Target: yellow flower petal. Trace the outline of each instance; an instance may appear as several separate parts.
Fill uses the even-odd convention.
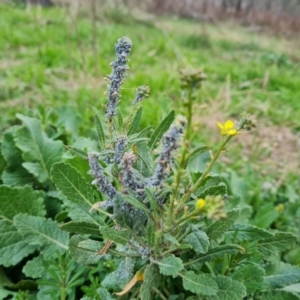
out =
[[[217,126],[221,129],[225,128],[224,127],[220,122],[217,122]]]
[[[230,120],[227,120],[224,125],[224,128],[228,129],[227,130],[235,128],[234,127],[234,122]]]
[[[231,130],[228,130],[227,134],[230,135],[236,135],[238,133],[237,130],[233,129],[229,129]]]
[[[207,202],[203,199],[198,199],[195,205],[196,210],[200,210],[203,209],[206,203]]]

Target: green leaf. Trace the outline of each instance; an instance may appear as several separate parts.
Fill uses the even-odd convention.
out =
[[[101,288],[97,289],[97,291],[99,295],[101,300],[112,300],[115,298],[112,298],[109,292],[104,288]]]
[[[76,215],[73,211],[71,216],[77,216],[74,221],[81,221],[92,222],[98,225],[103,224],[100,218],[97,214],[90,214],[89,211],[95,202],[94,191],[92,185],[86,182],[77,170],[69,165],[65,163],[57,163],[52,166],[51,172],[51,178],[56,186],[62,193],[68,201],[64,201],[69,205],[70,204],[72,208],[76,210]]]
[[[229,211],[227,214],[227,218],[225,219],[221,219],[217,221],[210,226],[209,226],[207,230],[207,234],[210,239],[217,239],[221,237],[234,223],[238,218],[240,214],[240,210],[236,209],[235,210]]]
[[[64,253],[68,248],[67,246],[69,237],[68,233],[59,230],[58,223],[50,219],[46,219],[41,217],[33,216],[26,214],[19,214],[14,217],[14,224],[19,232],[27,242],[31,245],[36,245],[40,247],[42,255],[46,259],[56,257],[57,251]]]
[[[78,263],[85,264],[95,264],[104,256],[98,253],[104,247],[104,243],[103,243],[96,241],[92,241],[93,245],[85,243],[87,239],[86,236],[77,235],[73,235],[75,236],[72,236],[69,242],[68,249],[69,247],[70,254]]]
[[[13,218],[20,213],[28,213],[37,216],[45,216],[45,210],[43,202],[43,197],[44,193],[39,191],[34,191],[30,186],[15,188],[4,186],[0,186],[0,264],[7,266],[15,265],[28,255],[35,251],[37,247],[29,244],[28,241],[24,240],[13,224]]]
[[[35,279],[44,277],[46,273],[46,269],[45,269],[43,264],[43,260],[41,256],[39,256],[34,258],[31,260],[27,261],[26,265],[23,267],[22,272],[28,277],[34,278]]]
[[[225,255],[226,254],[232,254],[237,253],[245,250],[241,246],[232,244],[226,244],[228,245],[224,245],[220,246],[210,249],[209,250],[207,253],[195,256],[192,260],[188,262],[189,264],[193,262],[204,263],[202,262],[210,261],[214,259]]]
[[[293,284],[283,287],[285,288],[280,289],[286,292],[293,293],[291,294],[296,294],[300,296],[300,283],[295,283],[297,284]]]
[[[277,254],[282,251],[289,249],[293,246],[297,239],[298,238],[294,235],[290,233],[278,232],[271,238],[260,241],[259,242],[257,246],[259,251],[264,257],[265,259],[269,258],[269,257]]]
[[[137,168],[138,170],[143,176],[148,177],[152,174],[152,163],[153,165],[152,158],[150,152],[151,151],[146,142],[142,143],[139,143],[136,145],[137,149],[137,159],[138,157],[137,164]]]
[[[214,279],[217,284],[218,288],[217,294],[213,296],[209,296],[208,299],[211,300],[240,300],[244,298],[247,295],[245,286],[241,283],[237,281],[231,279],[231,278],[219,275],[220,276],[215,277]]]
[[[118,128],[122,129],[124,127],[124,123],[122,114],[120,110],[118,108],[117,114],[118,124]]]
[[[180,258],[176,257],[173,255],[169,255],[161,260],[158,264],[159,266],[160,273],[167,276],[173,276],[173,278],[177,277],[180,270],[181,271],[184,267],[182,261]]]
[[[220,195],[222,196],[227,193],[227,187],[225,183],[222,182],[218,184],[219,185],[209,187],[200,193],[200,194],[196,197],[205,199],[206,196],[216,196]]]
[[[155,244],[155,231],[154,224],[150,221],[148,221],[147,228],[146,227],[147,237],[147,243],[150,248],[154,246]]]
[[[148,265],[145,270],[144,275],[144,279],[140,289],[140,294],[141,300],[152,300],[153,298],[151,293],[152,291],[152,287],[158,287],[160,282],[160,275],[159,273],[156,265]]]
[[[281,288],[287,285],[293,284],[299,281],[300,279],[300,268],[283,262],[275,262],[277,263],[272,263],[267,266],[265,270],[266,270],[265,283],[269,285],[270,287],[275,288]]]
[[[175,118],[175,112],[173,109],[159,125],[156,129],[151,136],[149,143],[149,146],[151,150],[155,147],[158,141],[160,141],[164,133],[167,131],[174,120]]]
[[[108,289],[114,289],[114,290],[118,289],[123,290],[126,284],[130,282],[134,275],[134,270],[135,264],[133,259],[129,257],[126,257],[119,262],[118,267],[115,271],[107,275],[103,281],[102,282],[102,286]]]
[[[267,300],[299,300],[300,298],[300,297],[293,293],[288,292],[283,290],[275,290],[277,291],[272,291],[266,292],[261,295],[262,298],[260,299]]]
[[[234,235],[238,241],[246,241],[261,240],[269,238],[272,238],[274,235],[270,232],[266,230],[247,224],[234,224],[227,232],[232,236]]]
[[[181,275],[181,276],[183,280],[183,285],[184,289],[192,292],[198,294],[205,296],[215,295],[218,291],[218,286],[211,277],[205,274],[196,274],[192,271],[188,271]]]
[[[151,208],[156,215],[158,214],[158,207],[157,200],[150,189],[146,187],[145,188],[145,192],[147,196],[147,200],[149,201]]]
[[[205,232],[201,230],[197,230],[187,235],[183,240],[184,243],[190,244],[196,253],[207,253],[210,242],[209,244],[209,239]]]
[[[147,207],[139,200],[129,195],[122,195],[122,199],[123,199],[128,203],[137,208],[147,213],[147,214],[151,214],[151,213]]]
[[[127,244],[131,236],[130,232],[126,231],[122,231],[106,226],[100,226],[100,231],[103,236],[115,242],[120,244],[125,245]]]
[[[65,147],[73,154],[76,156],[77,156],[83,159],[87,160],[88,158],[87,152],[78,148],[66,145]]]
[[[98,136],[99,141],[100,149],[101,150],[105,149],[105,136],[102,124],[98,115],[96,113],[95,118],[95,123]]]
[[[99,233],[100,235],[99,226],[94,223],[88,222],[76,222],[73,221],[63,224],[59,227],[60,229],[71,233],[82,234],[90,234],[99,235]]]
[[[142,114],[142,107],[140,107],[137,111],[134,117],[133,118],[132,123],[131,123],[128,131],[128,135],[131,135],[135,133],[140,123],[141,118]]]
[[[231,278],[241,282],[246,286],[247,290],[249,293],[261,290],[263,288],[263,284],[265,272],[263,268],[258,265],[252,264],[254,265],[243,265],[236,270],[234,272],[231,276]]]
[[[17,147],[22,150],[22,156],[25,162],[22,164],[25,169],[36,177],[39,182],[44,183],[49,179],[50,171],[51,166],[56,162],[60,161],[63,153],[63,143],[60,141],[55,141],[47,137],[42,131],[41,125],[39,121],[35,119],[24,116],[20,114],[17,114],[17,117],[23,121],[24,126],[19,129],[15,132],[15,139]]]
[[[279,215],[278,211],[274,209],[273,203],[265,203],[267,204],[260,205],[259,209],[256,212],[256,214],[253,220],[252,221],[253,224],[260,228],[269,228],[273,222],[277,219]]]
[[[33,177],[22,165],[23,162],[22,153],[16,145],[14,140],[14,136],[15,132],[19,127],[15,126],[8,130],[4,133],[1,145],[1,150],[3,157],[6,162],[6,167],[2,174],[1,178],[3,183],[12,186],[27,185],[32,185]]]
[[[201,146],[197,147],[191,151],[186,162],[185,167],[186,168],[188,164],[189,164],[194,160],[201,154],[206,151],[210,149],[210,147],[208,146]]]

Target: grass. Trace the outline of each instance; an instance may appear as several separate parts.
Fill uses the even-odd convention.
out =
[[[241,112],[245,110],[255,114],[261,122],[289,128],[295,132],[300,131],[300,52],[299,42],[252,32],[248,29],[228,23],[221,27],[208,24],[202,25],[193,21],[168,18],[160,18],[150,22],[119,11],[112,11],[96,15],[96,36],[93,32],[93,23],[87,10],[75,18],[65,9],[60,8],[42,9],[33,9],[28,12],[24,8],[1,5],[0,10],[0,108],[2,112],[0,127],[3,130],[16,122],[15,114],[19,112],[42,117],[53,110],[64,105],[75,107],[78,114],[86,124],[90,124],[94,108],[104,111],[106,83],[103,77],[111,72],[107,62],[114,59],[113,46],[118,38],[125,35],[130,37],[133,42],[129,75],[123,87],[123,97],[120,106],[127,107],[126,103],[134,98],[135,88],[144,83],[151,87],[151,97],[145,101],[143,120],[144,125],[156,125],[171,107],[177,107],[180,102],[179,69],[186,67],[204,68],[208,78],[199,101],[199,107],[195,114],[201,120],[203,116],[211,114],[212,107],[216,107],[224,118],[237,116]],[[200,139],[207,141],[206,133]]]

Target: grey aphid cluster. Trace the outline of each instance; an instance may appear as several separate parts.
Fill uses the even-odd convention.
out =
[[[109,201],[106,202],[105,206],[108,207],[113,206],[116,196],[117,192],[116,190],[108,180],[105,175],[102,168],[99,163],[98,160],[99,155],[97,153],[93,152],[88,154],[88,159],[90,168],[90,172],[95,178],[92,183],[93,184],[97,186],[98,186],[98,190],[103,193],[108,197]]]
[[[123,82],[123,80],[126,74],[126,70],[129,68],[126,63],[127,63],[127,58],[130,52],[132,47],[132,43],[130,39],[126,37],[120,38],[115,46],[116,56],[117,54],[117,59],[110,64],[113,69],[112,73],[107,77],[110,81],[108,89],[108,98],[107,96],[108,101],[106,109],[106,116],[111,120],[116,113],[116,108],[119,100],[120,94],[120,88]]]
[[[154,175],[148,179],[147,186],[151,187],[152,186],[156,186],[161,187],[163,184],[166,177],[169,172],[169,170],[174,154],[175,150],[180,146],[178,142],[180,138],[183,131],[183,127],[181,126],[174,125],[164,134],[162,144],[162,150],[159,156],[157,164],[155,170]]]
[[[144,98],[149,96],[150,88],[149,86],[143,85],[138,87],[136,92],[136,96],[132,104],[133,106],[137,104],[143,100]]]
[[[125,153],[123,156],[122,166],[121,173],[121,181],[123,188],[129,188],[134,191],[138,193],[142,192],[144,188],[144,183],[141,181],[137,180],[135,172],[136,173],[137,171],[133,168],[133,164],[134,164],[136,160],[136,156],[132,153]]]
[[[115,164],[119,164],[120,163],[125,150],[125,148],[128,142],[127,136],[123,135],[122,135],[118,137],[115,143],[115,153],[114,160]]]

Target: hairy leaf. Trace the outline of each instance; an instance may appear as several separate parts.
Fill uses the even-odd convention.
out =
[[[288,292],[294,294],[298,294],[296,295],[300,296],[300,283],[298,283],[294,284],[288,285],[281,289],[282,290],[286,292]]]
[[[215,295],[218,291],[218,286],[212,278],[206,274],[195,274],[194,271],[188,271],[181,275],[183,282],[183,286],[185,290],[188,290],[194,293],[199,294],[205,296]]]
[[[219,185],[209,187],[203,191],[197,196],[200,198],[206,199],[204,198],[207,196],[216,196],[220,195],[222,196],[227,193],[227,187],[225,183],[222,182],[218,184]]]
[[[120,244],[125,245],[127,244],[130,238],[130,232],[126,231],[122,231],[106,226],[100,226],[100,231],[103,236],[115,242]]]
[[[14,188],[7,186],[0,186],[0,264],[7,266],[15,265],[25,257],[37,249],[37,247],[30,244],[25,240],[22,237],[13,224],[13,218],[20,213],[28,213],[37,216],[45,216],[45,211],[43,201],[43,192],[35,191],[30,187],[28,186],[20,188]]]
[[[232,236],[234,235],[238,241],[261,240],[274,237],[272,233],[266,230],[247,224],[234,224],[227,232]]]
[[[184,268],[183,265],[182,261],[180,258],[176,257],[173,255],[169,255],[161,260],[158,264],[159,266],[160,273],[167,276],[173,276],[173,278],[177,277],[179,272],[180,271]]]
[[[73,233],[80,234],[91,234],[98,235],[100,234],[99,227],[99,226],[94,223],[88,222],[77,222],[71,221],[60,226],[59,228],[62,230]]]
[[[151,300],[153,299],[151,294],[152,288],[153,287],[158,287],[160,280],[160,275],[159,273],[156,265],[148,265],[145,270],[144,277],[144,281],[141,286],[140,290],[140,294],[141,300]]]
[[[132,123],[131,123],[128,131],[128,135],[131,135],[135,133],[140,123],[141,118],[142,114],[142,107],[140,107],[137,111],[132,121]]]
[[[272,263],[267,266],[266,268],[266,272],[265,283],[272,287],[273,288],[281,288],[287,285],[293,284],[299,281],[300,279],[300,268],[283,262],[275,262],[277,263]]]
[[[31,245],[39,245],[42,254],[45,259],[51,258],[56,256],[57,251],[64,253],[68,248],[67,246],[69,237],[68,233],[59,230],[58,223],[50,219],[46,219],[41,217],[33,216],[26,214],[19,214],[14,217],[14,224],[19,232],[27,242]]]
[[[151,208],[156,215],[158,212],[158,207],[157,200],[150,189],[146,187],[145,190],[145,192],[147,196],[147,200],[149,201]]]
[[[217,284],[218,288],[217,294],[213,296],[209,296],[208,299],[211,300],[239,300],[243,299],[246,295],[246,289],[244,285],[243,284],[228,277],[222,276],[220,275],[214,278],[214,279]]]
[[[43,264],[43,260],[41,256],[38,256],[29,261],[27,261],[26,265],[23,267],[22,272],[28,277],[35,278],[42,278],[46,273],[46,271]]]
[[[167,131],[174,120],[175,118],[175,114],[174,110],[172,110],[159,125],[156,129],[151,136],[149,143],[149,146],[151,150],[155,147],[158,141],[160,141],[164,133]]]
[[[197,147],[191,151],[189,155],[185,165],[184,167],[186,168],[188,164],[192,163],[193,161],[194,160],[201,154],[206,151],[209,150],[209,146],[200,146],[198,147]]]
[[[210,239],[217,239],[221,237],[234,223],[238,218],[240,214],[240,210],[235,209],[235,210],[230,211],[227,213],[227,217],[226,219],[222,219],[215,222],[210,226],[209,226],[207,230],[207,234]]]
[[[147,207],[139,200],[129,195],[122,195],[122,199],[123,199],[130,204],[138,209],[139,209],[147,213],[148,214],[150,214],[151,213]]]
[[[97,291],[99,295],[101,300],[112,300],[116,298],[112,298],[110,294],[106,289],[101,287],[102,288],[97,289]]]
[[[22,166],[23,161],[22,157],[22,153],[15,143],[14,138],[14,132],[20,127],[14,126],[7,130],[4,134],[2,140],[1,146],[1,150],[3,157],[6,162],[6,167],[1,176],[3,183],[11,186],[26,185],[26,184],[31,185],[33,180],[33,176]]]
[[[71,207],[76,210],[76,215],[73,211],[72,214],[73,216],[77,216],[74,221],[79,221],[92,222],[98,225],[103,224],[97,214],[90,214],[89,211],[95,202],[94,192],[91,184],[87,183],[80,174],[77,170],[68,164],[64,163],[57,163],[52,166],[51,172],[51,179],[66,198],[68,200],[67,205],[71,204]]]
[[[78,148],[70,146],[66,145],[68,146],[65,146],[70,152],[76,156],[77,156],[83,159],[87,160],[88,157],[87,152]]]
[[[225,255],[226,254],[233,254],[244,250],[245,249],[237,245],[231,244],[226,244],[228,245],[224,245],[220,246],[210,249],[209,250],[207,253],[195,256],[189,263],[193,262],[204,263],[202,262],[210,261],[214,259]]]
[[[259,251],[266,259],[273,255],[276,255],[277,253],[291,248],[296,241],[297,240],[296,236],[290,233],[278,232],[271,238],[260,241],[259,242],[257,246]]]
[[[23,121],[24,126],[19,129],[15,132],[15,139],[17,147],[22,150],[22,156],[25,162],[22,164],[25,169],[36,177],[38,181],[42,183],[46,182],[49,178],[50,174],[50,169],[53,164],[61,159],[63,152],[63,143],[60,141],[55,141],[47,137],[42,131],[40,122],[36,119],[27,117],[20,114],[16,114],[18,118]]]
[[[209,239],[205,232],[201,230],[197,230],[187,235],[183,240],[184,243],[189,244],[190,244],[196,253],[207,253],[210,242],[209,244]]]
[[[78,263],[85,264],[94,264],[98,262],[103,256],[103,255],[98,252],[103,248],[104,244],[96,241],[91,241],[93,242],[93,246],[92,247],[90,243],[88,248],[85,242],[86,240],[87,242],[87,236],[75,235],[73,236],[72,236],[69,242],[68,249],[69,247],[70,254]]]
[[[234,272],[231,276],[231,278],[241,282],[246,286],[247,290],[249,293],[261,290],[263,288],[263,284],[265,272],[263,268],[258,265],[253,264],[255,265],[243,265],[236,270]]]

